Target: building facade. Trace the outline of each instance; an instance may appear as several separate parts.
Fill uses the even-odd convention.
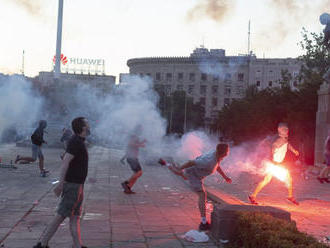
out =
[[[61,73],[60,76],[60,80],[57,80],[62,83],[67,84],[71,83],[72,84],[80,83],[87,84],[94,87],[101,89],[107,92],[109,92],[111,89],[115,84],[116,77],[114,76],[102,74],[93,74],[73,73]],[[34,78],[34,81],[39,82],[41,86],[48,87],[55,87],[59,82],[54,81],[54,73],[52,72],[39,72],[39,75]]]
[[[295,78],[299,72],[301,64],[298,60],[289,58],[285,59],[260,59],[253,55],[245,56],[226,56],[223,49],[209,49],[203,48],[196,48],[189,57],[160,57],[138,58],[129,59],[127,62],[129,69],[129,74],[144,77],[150,77],[156,89],[163,90],[169,95],[174,91],[179,90],[183,90],[197,102],[202,103],[205,107],[205,115],[206,125],[210,125],[217,116],[218,111],[234,99],[238,99],[244,96],[246,88],[250,85],[255,85],[260,89],[264,89],[268,87],[280,87],[279,83],[282,78],[282,71],[287,71],[293,78],[290,83],[292,87],[296,87],[298,82]],[[124,75],[120,76],[120,83],[123,82]]]

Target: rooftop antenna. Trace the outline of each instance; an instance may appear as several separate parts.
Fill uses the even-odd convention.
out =
[[[24,64],[25,56],[25,52],[23,49],[22,58],[22,67],[21,71],[23,76],[24,76]]]
[[[204,45],[205,41],[205,37],[203,35],[202,37],[202,41],[201,48],[205,48],[205,45],[204,47],[205,43]]]
[[[63,10],[63,0],[59,0],[58,15],[57,32],[56,51],[56,56],[54,72],[54,78],[59,79],[60,75],[61,59],[61,50],[62,32],[62,28]]]
[[[250,53],[250,21],[249,19],[248,26],[248,53],[247,53],[249,57]]]

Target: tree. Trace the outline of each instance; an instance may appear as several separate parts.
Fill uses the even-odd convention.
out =
[[[323,39],[323,34],[308,33],[304,28],[300,45],[305,53],[298,58],[304,63],[297,78],[293,78],[288,71],[282,71],[282,77],[279,88],[269,88],[258,91],[255,86],[251,86],[246,90],[246,94],[244,98],[238,100],[234,100],[230,105],[224,107],[220,112],[217,121],[213,124],[213,129],[220,132],[227,138],[232,140],[237,144],[245,141],[262,138],[271,133],[274,133],[279,122],[287,122],[292,132],[290,136],[291,141],[300,147],[300,151],[304,150],[306,161],[308,163],[313,163],[315,132],[315,126],[318,97],[317,92],[320,86],[323,81],[322,77],[328,68],[330,63],[329,52],[322,43]],[[293,79],[301,82],[297,90],[291,89],[290,83]]]
[[[204,126],[204,121],[205,109],[201,103],[194,103],[192,97],[187,96],[186,91],[175,91],[169,95],[166,94],[163,87],[155,89],[159,95],[160,98],[158,104],[161,114],[167,121],[168,125],[167,129],[167,133],[173,133],[182,134],[186,131],[199,128]],[[185,126],[186,121],[186,130],[184,130]]]

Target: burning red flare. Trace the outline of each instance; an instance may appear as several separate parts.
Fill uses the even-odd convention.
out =
[[[268,161],[266,163],[266,173],[272,174],[274,176],[280,180],[286,183],[288,183],[289,177],[289,171],[281,164],[280,163],[283,161],[286,153],[287,148],[287,144],[285,144],[280,147],[275,149],[274,152],[273,156],[273,160],[278,163],[276,166],[275,164]]]
[[[281,181],[288,183],[288,179],[289,171],[285,168],[279,165],[276,165],[270,162],[266,162],[266,173],[270,173],[271,174],[277,178]]]

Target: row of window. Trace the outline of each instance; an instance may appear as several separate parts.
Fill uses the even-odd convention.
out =
[[[167,73],[163,74],[159,72],[157,72],[156,71],[154,80],[157,81],[162,81],[163,79],[168,82],[172,82],[174,79],[174,74],[172,73]],[[201,73],[200,76],[200,80],[202,81],[206,81],[210,80],[214,82],[219,82],[220,76],[221,75],[209,75],[205,73]],[[190,73],[186,75],[186,77],[189,81],[193,82],[197,80],[197,74],[195,73]],[[176,80],[181,81],[185,80],[184,79],[184,72],[180,72],[176,74]],[[228,73],[224,73],[223,78],[225,80],[232,80],[232,74]],[[237,81],[243,81],[244,79],[244,73],[238,73],[237,76]],[[147,74],[140,73],[140,77],[147,76],[151,77],[151,73],[145,73]]]
[[[273,81],[269,81],[268,83],[268,87],[272,87],[273,85]],[[260,81],[256,81],[256,86],[259,87],[261,86],[261,82]],[[297,87],[298,86],[298,82],[296,81],[294,81],[293,84],[294,87]]]
[[[170,94],[172,90],[172,85],[161,85],[157,84],[159,85],[155,85],[155,88],[159,90],[165,90],[166,94]],[[202,95],[206,95],[207,91],[207,87],[206,85],[202,85],[201,87],[200,85],[200,94]],[[190,94],[193,94],[195,89],[195,85],[188,85],[188,90],[186,91]],[[217,95],[219,87],[217,86],[212,86],[211,88],[211,92],[213,95]],[[231,87],[225,87],[224,91],[224,95],[229,96],[231,95]],[[180,85],[177,85],[176,90],[181,91],[185,90],[182,84],[178,84]],[[237,94],[242,94],[239,92],[237,92]],[[237,90],[240,91],[240,89]]]
[[[172,85],[166,85],[156,84],[155,87],[158,90],[165,90],[166,94],[170,94],[172,90]],[[205,85],[201,85],[200,88],[200,94],[205,95],[206,95],[207,91],[207,86]],[[195,89],[195,85],[188,85],[188,87],[187,91],[189,94],[193,94]],[[216,85],[214,85],[211,87],[211,91],[214,95],[218,94],[218,89],[220,88]],[[183,84],[179,84],[176,86],[176,90],[181,91],[185,90],[184,89],[184,85]],[[229,96],[231,92],[231,88],[230,87],[226,87],[225,90],[225,94],[229,94]]]
[[[257,70],[255,73],[255,77],[257,78],[261,78],[263,73],[261,70]],[[276,72],[272,71],[274,70],[270,70],[267,72],[267,76],[270,77],[274,77]],[[298,76],[299,74],[299,72],[292,72],[292,74],[291,74],[293,77],[294,78]]]
[[[211,106],[213,107],[217,107],[218,105],[218,98],[212,98],[211,102]],[[201,97],[199,100],[199,102],[203,105],[205,105],[206,101],[206,98],[205,97]],[[230,103],[230,98],[224,98],[224,105],[229,105]]]

